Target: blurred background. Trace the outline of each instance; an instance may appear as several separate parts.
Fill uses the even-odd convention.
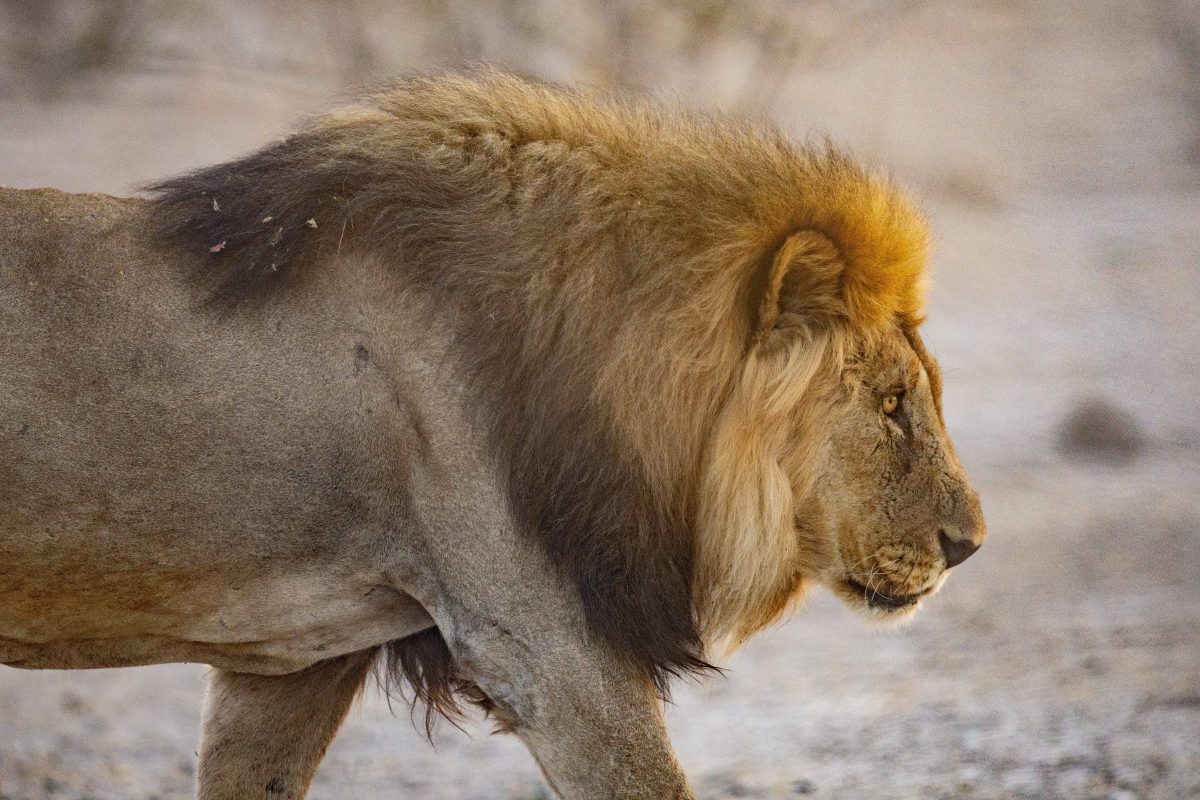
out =
[[[648,91],[671,100],[771,120],[798,138],[827,134],[920,194],[938,237],[926,340],[943,363],[948,427],[983,499],[990,541],[907,628],[878,632],[820,592],[791,620],[751,641],[722,678],[679,688],[667,716],[684,766],[704,798],[1200,798],[1200,151],[1200,4],[1192,0],[814,0],[810,2],[706,0],[502,0],[426,2],[287,0],[251,4],[226,0],[0,1],[0,184],[128,194],[144,181],[246,153],[382,75],[490,63],[548,79]],[[168,666],[80,673],[0,671],[0,798],[186,798],[192,789],[204,667]],[[443,724],[432,747],[372,689],[329,751],[310,795],[321,800],[379,797],[525,800],[548,796],[520,743],[473,719],[463,733]]]

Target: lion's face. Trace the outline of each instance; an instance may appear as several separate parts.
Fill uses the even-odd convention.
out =
[[[827,563],[818,579],[851,606],[881,617],[898,618],[912,613],[926,597],[939,590],[949,570],[974,552],[985,538],[985,527],[977,494],[969,484],[949,442],[940,413],[940,376],[915,333],[898,329],[879,340],[860,346],[847,359],[830,437],[826,467],[814,488],[812,516],[799,522],[826,540]]]

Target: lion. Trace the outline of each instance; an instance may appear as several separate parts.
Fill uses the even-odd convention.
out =
[[[246,157],[161,182],[140,199],[0,189],[0,662],[16,667],[68,669],[184,662],[212,664],[199,753],[198,798],[303,797],[322,755],[373,667],[435,712],[456,714],[460,699],[478,704],[527,745],[552,790],[562,798],[692,798],[665,732],[661,706],[673,676],[704,671],[816,585],[876,619],[910,616],[984,540],[983,514],[944,430],[939,369],[920,339],[929,229],[904,191],[827,143],[801,146],[765,126],[485,71],[403,79]]]

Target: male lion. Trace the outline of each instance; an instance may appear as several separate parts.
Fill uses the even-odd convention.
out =
[[[660,704],[668,682],[766,625],[811,584],[825,584],[851,605],[888,618],[910,614],[984,538],[982,514],[943,430],[938,369],[918,337],[927,230],[899,190],[831,148],[797,148],[772,131],[482,72],[406,80],[250,156],[157,184],[150,200],[0,190],[0,662],[24,668],[89,668],[186,661],[213,664],[198,768],[200,798],[302,797],[323,752],[380,653],[393,680],[407,679],[429,707],[453,713],[456,694],[480,704],[528,745],[553,790],[565,798],[691,798],[664,732]]]

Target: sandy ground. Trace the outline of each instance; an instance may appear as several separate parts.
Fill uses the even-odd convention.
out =
[[[726,678],[680,687],[667,716],[682,760],[702,798],[1200,798],[1200,330],[1200,78],[1190,6],[1081,2],[925,4],[850,42],[844,52],[806,63],[765,110],[797,133],[826,132],[894,171],[924,195],[939,237],[927,338],[945,367],[947,425],[984,501],[991,538],[910,626],[876,632],[822,593],[789,621],[760,636],[729,662]],[[158,70],[142,66],[40,88],[11,70],[0,83],[0,184],[121,192],[149,178],[237,154],[286,131],[293,120],[328,103],[340,87],[338,76],[302,80],[278,70],[245,78],[235,69]],[[160,667],[74,673],[0,671],[0,799],[184,798],[192,789],[203,666]],[[475,720],[462,733],[443,725],[431,746],[372,690],[336,739],[314,783],[312,798],[544,798],[535,766],[517,742]],[[722,75],[739,66],[735,47],[712,62]]]

